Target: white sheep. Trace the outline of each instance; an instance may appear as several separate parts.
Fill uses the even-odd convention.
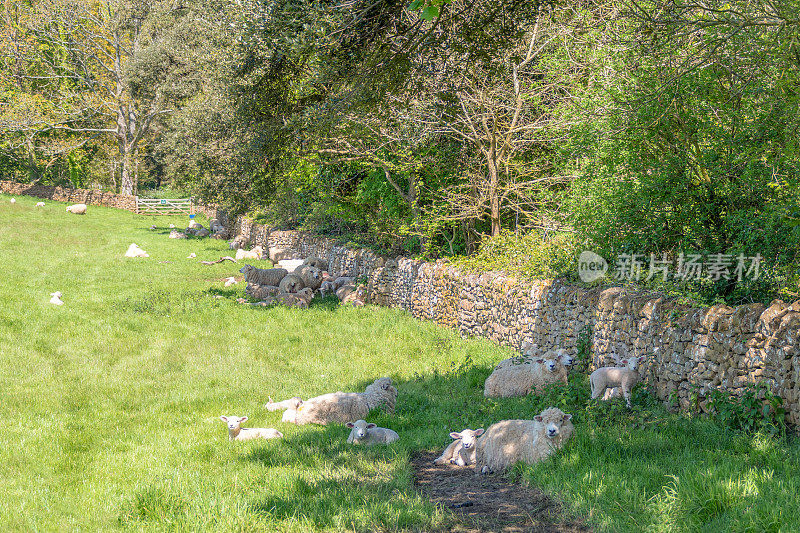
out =
[[[169,238],[172,239],[186,239],[187,235],[184,233],[173,229],[173,230],[170,231]]]
[[[87,211],[87,205],[83,203],[75,204],[66,207],[66,211],[75,214],[85,215]]]
[[[271,428],[242,428],[241,424],[249,419],[247,416],[241,417],[223,415],[219,418],[227,424],[229,433],[229,440],[234,441],[234,440],[243,441],[259,438],[269,439],[278,438],[282,438],[283,434],[278,430]]]
[[[57,292],[51,293],[51,298],[49,302],[50,303],[56,305],[63,305],[64,302],[61,300],[62,294],[60,291],[55,291]]]
[[[359,286],[353,291],[346,295],[342,300],[342,305],[364,306],[366,303],[366,288],[363,286]]]
[[[173,223],[169,224],[169,229],[173,229],[176,228],[175,224],[171,224]]]
[[[288,271],[282,268],[262,269],[246,264],[238,271],[243,274],[244,274],[245,280],[248,284],[278,286],[283,279],[288,275]]]
[[[235,277],[232,276],[227,278],[224,281],[224,286],[227,287],[238,283],[238,282]]]
[[[556,356],[555,358],[539,359],[523,359],[520,364],[502,367],[494,370],[490,376],[485,380],[484,393],[485,397],[512,397],[523,396],[533,392],[539,392],[547,385],[560,382],[566,384],[568,381],[567,372],[561,361],[560,357]]]
[[[304,286],[315,290],[319,289],[323,281],[322,270],[316,267],[308,265],[300,265],[293,273],[301,278]]]
[[[399,440],[399,435],[393,430],[386,428],[378,427],[373,423],[368,423],[361,419],[354,422],[349,422],[345,425],[352,430],[346,442],[356,445],[361,445],[388,444]]]
[[[188,257],[187,255],[187,259],[192,259],[197,257],[196,254],[197,253],[192,252],[194,253],[190,253],[190,254]]]
[[[631,407],[630,397],[632,388],[640,381],[640,375],[637,369],[639,364],[646,360],[644,356],[636,358],[624,359],[620,361],[622,366],[614,367],[602,367],[595,370],[590,376],[591,398],[594,399],[604,394],[606,389],[613,389],[619,387],[626,401],[627,408]],[[613,398],[616,394],[612,391],[607,398]]]
[[[11,204],[15,204],[16,203],[16,199],[15,198],[11,198],[10,201]]]
[[[441,465],[451,463],[460,466],[467,466],[475,463],[475,446],[477,438],[484,433],[484,429],[480,428],[476,430],[465,429],[460,432],[452,432],[448,435],[455,440],[446,447],[441,456],[434,460],[434,464]]]
[[[281,279],[278,285],[282,293],[295,293],[299,291],[305,287],[305,286],[301,277],[295,274],[288,274]]]
[[[147,253],[137,245],[134,243],[132,243],[127,250],[124,257],[133,258],[139,258],[150,257]]]
[[[35,205],[36,208],[41,208],[45,207],[45,203],[40,201],[41,202],[37,202]]]
[[[485,474],[503,470],[519,461],[533,464],[546,458],[565,444],[572,435],[574,428],[571,422],[572,415],[563,413],[560,409],[551,407],[543,411],[532,420],[504,420],[490,426],[482,437],[477,440],[475,470],[476,474]]]
[[[261,260],[263,255],[263,248],[260,246],[255,246],[249,251],[247,251],[242,248],[237,249],[235,257],[236,260],[248,259]]]
[[[232,250],[237,250],[246,246],[247,240],[244,236],[239,235],[229,242],[229,248]]]
[[[268,402],[264,407],[271,412],[283,409],[282,422],[293,423],[297,424],[297,414],[298,410],[303,403],[302,399],[299,397],[295,397],[279,402],[274,402],[272,398],[268,396]]]
[[[319,396],[306,400],[297,409],[296,424],[301,425],[311,423],[325,425],[331,422],[345,423],[352,420],[365,419],[370,410],[383,406],[388,413],[394,413],[397,394],[397,390],[393,387],[391,378],[385,377],[376,380],[366,388],[363,393],[346,393],[340,391]]]

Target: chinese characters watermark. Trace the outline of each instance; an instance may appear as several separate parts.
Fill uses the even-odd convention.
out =
[[[578,271],[581,281],[590,282],[599,279],[608,273],[611,278],[619,280],[638,281],[648,281],[655,278],[664,281],[671,279],[698,281],[704,279],[714,281],[735,279],[740,282],[747,278],[754,281],[760,278],[762,255],[751,256],[719,253],[706,255],[681,253],[675,258],[669,258],[667,254],[620,254],[616,257],[612,269],[604,258],[591,251],[585,251],[580,254],[578,265]]]

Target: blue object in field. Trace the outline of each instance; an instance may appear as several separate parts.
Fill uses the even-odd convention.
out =
[[[189,216],[190,220],[193,220],[195,218],[195,214],[190,214]]]

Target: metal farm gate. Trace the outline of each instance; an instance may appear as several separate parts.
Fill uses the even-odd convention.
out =
[[[136,201],[136,213],[144,215],[153,215],[194,214],[194,204],[192,199],[144,199],[137,196]]]

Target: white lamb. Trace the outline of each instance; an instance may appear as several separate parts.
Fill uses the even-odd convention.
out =
[[[149,257],[149,254],[148,254],[134,243],[132,243],[127,250],[124,257],[133,258],[140,258]]]
[[[35,205],[36,208],[41,208],[45,207],[45,203],[43,202],[37,202]]]
[[[248,259],[261,260],[263,255],[263,248],[260,246],[255,246],[249,251],[247,251],[242,248],[237,249],[235,257],[236,260]]]
[[[547,385],[554,383],[568,383],[567,372],[559,357],[552,358],[529,360],[525,359],[519,364],[499,368],[494,370],[490,376],[485,380],[484,393],[485,397],[512,397],[523,396],[535,392],[539,392]]]
[[[632,388],[640,381],[640,375],[637,369],[639,365],[645,360],[645,357],[641,357],[621,360],[620,362],[622,366],[614,367],[602,367],[595,370],[590,376],[591,398],[594,399],[604,394],[607,388],[612,389],[619,387],[626,401],[627,408],[631,407],[630,397]],[[607,395],[610,398],[617,396],[613,391]]]
[[[299,397],[295,397],[279,402],[274,402],[271,397],[268,397],[268,402],[265,406],[270,412],[283,409],[282,422],[293,423],[297,424],[297,416],[298,410],[303,403],[302,399]]]
[[[225,279],[224,286],[227,287],[238,283],[238,282],[235,277],[229,277]]]
[[[574,428],[571,422],[572,415],[563,413],[560,409],[551,407],[543,411],[532,420],[505,420],[490,426],[482,437],[477,440],[475,470],[476,474],[485,474],[503,470],[519,461],[531,464],[542,460],[563,446],[572,435]]]
[[[51,298],[49,302],[50,303],[56,305],[63,305],[63,301],[61,299],[62,293],[59,291],[55,291],[57,292],[51,293]]]
[[[219,418],[227,424],[229,433],[229,440],[233,441],[235,440],[244,441],[259,438],[269,439],[276,438],[282,438],[283,434],[277,430],[272,428],[242,428],[241,424],[249,419],[247,416],[241,417],[223,415]]]
[[[399,435],[393,430],[386,428],[378,427],[373,423],[368,423],[361,419],[354,422],[349,422],[345,425],[352,430],[346,442],[356,445],[364,444],[368,446],[378,444],[388,444],[399,440]]]
[[[16,199],[15,198],[11,198],[10,201],[11,204],[15,204],[16,203]]]
[[[71,205],[66,207],[66,211],[75,214],[85,215],[87,211],[87,205],[82,203]]]
[[[446,447],[441,456],[434,460],[434,464],[441,465],[451,463],[460,466],[465,466],[475,464],[475,446],[477,438],[484,433],[483,427],[476,430],[465,429],[460,432],[452,432],[448,435],[455,440]]]
[[[346,423],[352,420],[365,419],[370,410],[383,406],[387,413],[394,413],[397,394],[397,390],[393,387],[391,378],[385,377],[376,380],[366,388],[363,393],[347,393],[339,391],[311,398],[302,403],[297,409],[296,424],[301,425],[312,423],[325,425],[331,422]],[[277,404],[271,402],[267,404],[268,410],[272,404],[276,409],[280,409],[284,402]]]

